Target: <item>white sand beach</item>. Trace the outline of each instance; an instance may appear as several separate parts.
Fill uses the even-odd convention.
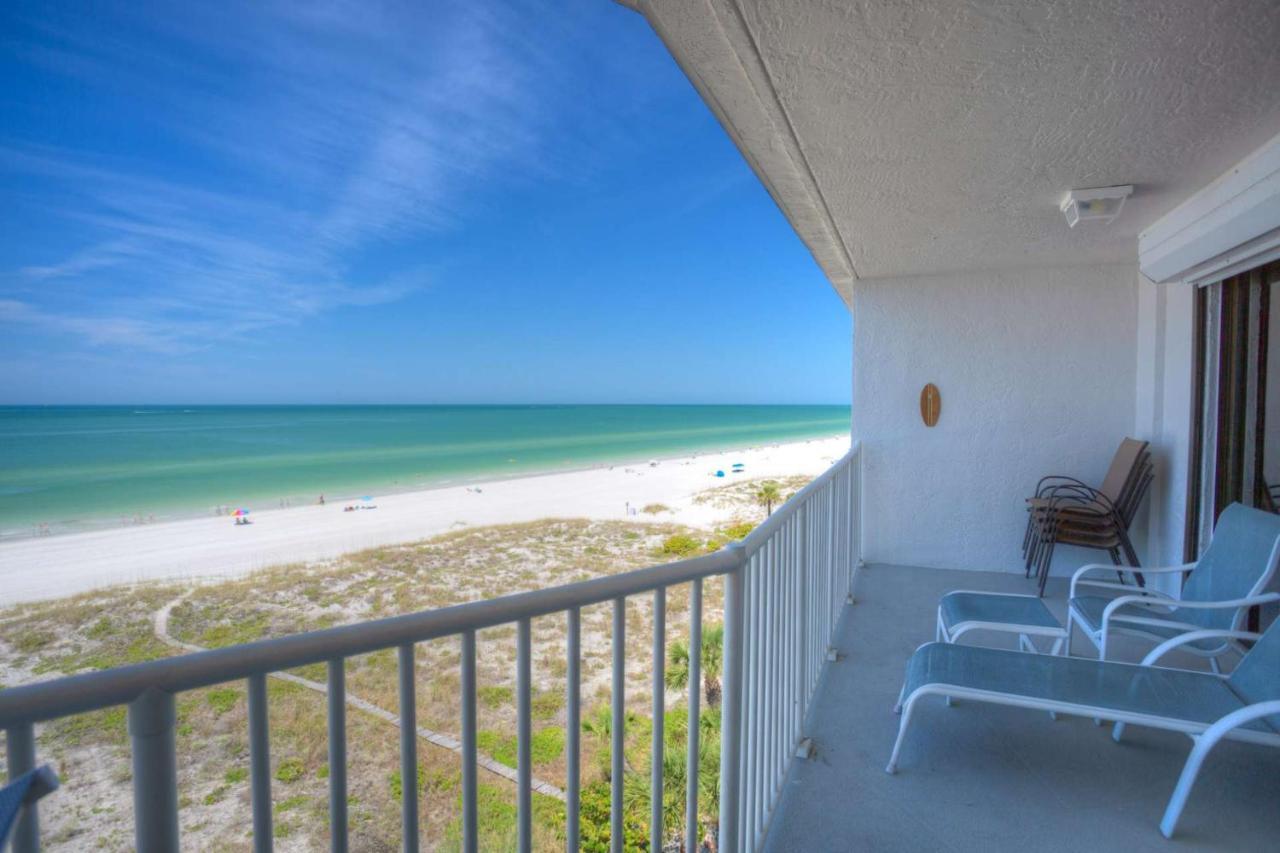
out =
[[[727,511],[693,500],[698,493],[738,480],[818,474],[848,450],[847,435],[663,460],[655,466],[648,461],[375,497],[375,507],[346,512],[342,502],[252,513],[252,524],[238,526],[228,517],[215,517],[14,541],[0,545],[0,607],[30,601],[64,597],[107,585],[157,580],[230,578],[272,565],[332,558],[353,551],[421,539],[465,526],[521,522],[552,517],[675,521],[696,526],[710,526],[724,519]],[[672,513],[628,516],[628,507],[638,509],[656,502],[670,507]],[[731,474],[733,463],[743,464],[743,473]],[[717,470],[725,470],[725,478],[714,477]]]

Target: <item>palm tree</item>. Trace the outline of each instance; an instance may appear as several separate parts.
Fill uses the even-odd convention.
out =
[[[767,515],[771,515],[774,504],[782,502],[782,496],[779,484],[774,481],[764,481],[759,487],[755,494],[755,499],[758,505],[765,507]]]
[[[722,667],[723,637],[723,625],[718,624],[705,627],[703,632],[701,656],[701,665],[703,680],[703,688],[708,707],[714,708],[718,706],[721,694],[720,680]],[[665,683],[668,688],[674,690],[681,690],[687,688],[689,677],[689,646],[684,640],[675,640],[669,645],[667,666],[665,673]]]

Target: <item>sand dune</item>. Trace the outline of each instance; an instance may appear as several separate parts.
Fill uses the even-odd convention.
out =
[[[376,497],[376,508],[345,512],[342,504],[292,508],[254,513],[252,525],[235,526],[230,518],[216,517],[16,541],[0,545],[0,606],[77,594],[104,585],[154,580],[235,577],[269,565],[332,558],[351,551],[426,538],[461,526],[518,522],[550,517],[627,518],[627,508],[662,502],[674,511],[660,518],[703,527],[722,519],[726,511],[692,500],[699,492],[741,478],[819,474],[848,449],[848,436],[662,460],[653,467],[647,461],[576,471]],[[713,476],[717,469],[728,472],[734,462],[744,463],[745,473],[720,479]],[[653,516],[639,515],[635,520],[653,520]]]

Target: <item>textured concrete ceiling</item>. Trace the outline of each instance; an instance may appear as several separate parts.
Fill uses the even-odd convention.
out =
[[[1280,0],[658,0],[627,0],[646,16],[727,129],[839,290],[847,295],[855,280],[1024,266],[1136,261],[1136,237],[1143,228],[1280,131]],[[1068,228],[1057,204],[1065,190],[1115,184],[1137,185],[1120,218],[1111,225]]]

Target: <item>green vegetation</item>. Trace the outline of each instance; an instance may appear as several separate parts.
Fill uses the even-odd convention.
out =
[[[754,497],[758,505],[765,507],[767,516],[772,514],[774,504],[781,503],[783,499],[780,485],[776,481],[768,480],[761,483],[756,492]]]
[[[705,626],[703,633],[700,660],[704,694],[707,707],[717,708],[721,697],[721,684],[723,645],[723,624]],[[667,664],[664,671],[665,685],[672,690],[684,690],[688,685],[690,670],[690,648],[683,639],[675,639],[668,646]]]
[[[491,709],[495,709],[513,703],[514,693],[510,687],[500,686],[482,686],[477,688],[477,699],[484,706]]]
[[[219,715],[226,713],[234,707],[239,697],[239,692],[236,688],[223,687],[210,689],[206,697],[209,705]]]
[[[655,515],[663,513],[671,513],[671,507],[661,503],[652,503],[644,506],[640,511],[646,514]]]
[[[544,721],[552,719],[559,713],[564,703],[563,695],[559,691],[550,690],[537,693],[531,698],[531,714],[534,720]],[[560,658],[555,658],[555,664],[556,668],[563,668],[564,664]]]
[[[691,557],[704,551],[704,541],[689,535],[681,533],[670,536],[664,540],[660,549],[662,555],[682,558]]]
[[[274,809],[277,814],[286,812],[300,808],[308,803],[309,798],[304,795],[297,795],[285,799],[276,804]]]
[[[147,586],[101,590],[91,595],[0,613],[0,666],[23,682],[34,672],[77,672],[181,653],[154,637],[153,615],[170,604],[169,631],[182,642],[215,647],[577,581],[652,565],[657,551],[670,559],[698,555],[728,542],[736,527],[713,533],[669,523],[553,521],[463,530],[423,542],[378,549],[312,565],[272,568],[246,578],[195,587]],[[249,760],[243,684],[230,683],[178,695],[178,732],[185,792],[183,824],[194,848],[233,847],[246,828],[235,822],[248,798]],[[124,706],[50,722],[40,732],[40,753],[61,764],[78,783],[67,790],[102,808],[88,835],[63,811],[51,814],[50,838],[76,839],[71,848],[58,841],[50,849],[122,846],[129,835],[129,748]],[[294,683],[268,679],[277,836],[304,850],[325,846],[326,765],[325,696]],[[403,785],[398,772],[398,737],[386,721],[353,707],[348,714],[352,848],[376,850],[397,847]],[[607,848],[610,758],[608,697],[611,611],[608,603],[582,608],[582,696],[607,702],[583,723],[581,766],[585,813],[595,809],[598,825],[584,817],[584,849]],[[564,728],[564,616],[533,619],[532,758],[537,778],[563,785],[567,734]],[[508,625],[477,632],[479,741],[482,753],[515,767],[515,627]],[[460,644],[454,637],[417,644],[418,724],[457,736]],[[460,778],[456,754],[421,741],[417,783],[426,838],[456,837]],[[629,712],[626,724],[627,849],[647,849],[650,720]],[[351,657],[344,666],[350,694],[393,713],[398,703],[395,649]],[[515,834],[515,790],[510,783],[482,770],[482,849],[510,849]],[[682,826],[683,741],[678,707],[668,715],[664,808],[672,810],[671,827]],[[627,659],[644,662],[651,643],[651,598],[638,596],[627,602]],[[535,849],[563,849],[564,805],[553,798],[535,795]],[[687,634],[690,588],[686,585],[667,590],[669,646]],[[635,665],[629,675],[628,705],[648,705],[646,675]],[[723,583],[713,577],[704,586],[704,614],[718,620]],[[290,671],[323,684],[324,663]],[[713,818],[714,796],[702,805]],[[77,772],[96,765],[106,772]]]
[[[530,742],[530,752],[532,760],[535,765],[548,764],[560,758],[563,753],[565,744],[565,732],[563,728],[557,727],[547,727],[533,733]]]
[[[649,782],[652,757],[648,742],[651,724],[647,718],[630,718],[627,725],[627,767],[623,783],[623,803],[624,851],[648,851],[651,792]],[[666,713],[662,761],[664,826],[669,840],[678,840],[683,827],[687,788],[686,759],[688,740],[688,715],[686,707],[677,707]],[[699,829],[703,834],[718,820],[720,714],[710,709],[701,714],[699,729]],[[606,853],[610,848],[611,789],[608,773],[583,785],[581,796],[581,849],[590,853]],[[611,762],[607,746],[602,757],[606,767]]]
[[[508,735],[490,730],[482,730],[477,733],[477,746],[479,751],[510,767],[516,767],[518,762],[518,741],[514,734]],[[565,742],[565,731],[559,727],[547,727],[533,732],[530,743],[530,753],[534,765],[550,764],[560,758],[563,753]]]
[[[298,758],[288,758],[283,760],[279,763],[274,777],[279,781],[286,784],[291,784],[296,782],[303,778],[305,771],[303,763]]]
[[[756,525],[750,522],[737,522],[722,529],[720,532],[726,539],[733,541],[741,541],[755,529]]]

